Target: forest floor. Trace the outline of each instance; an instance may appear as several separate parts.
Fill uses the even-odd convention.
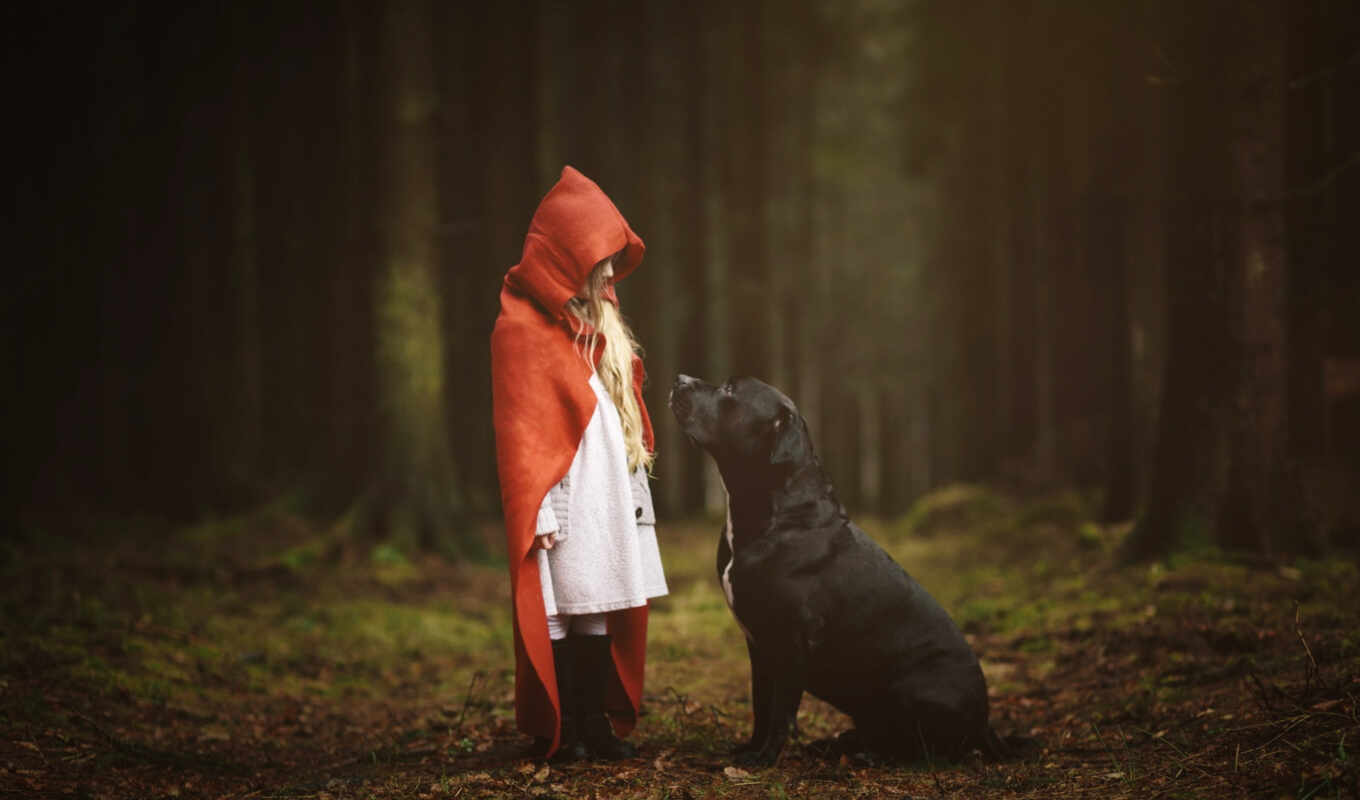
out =
[[[963,486],[932,494],[903,520],[859,522],[938,598],[965,631],[985,666],[996,730],[1037,739],[1036,749],[1013,762],[887,765],[815,757],[806,744],[849,727],[848,718],[809,696],[801,706],[800,733],[772,768],[736,769],[725,753],[750,732],[746,651],[712,576],[715,521],[674,522],[659,529],[672,594],[655,602],[650,631],[644,715],[633,736],[641,756],[621,763],[545,766],[523,756],[527,740],[514,729],[508,583],[503,565],[469,564],[359,545],[341,524],[319,532],[282,507],[183,530],[130,519],[30,531],[0,549],[0,795],[69,797],[416,798],[546,797],[653,798],[852,797],[1356,797],[1360,792],[1360,575],[1351,559],[1245,563],[1209,551],[1148,565],[1117,567],[1112,554],[1124,530],[1091,524],[1082,498],[1067,493],[1026,500]]]

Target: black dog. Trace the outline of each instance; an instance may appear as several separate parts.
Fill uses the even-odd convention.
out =
[[[904,759],[956,758],[976,747],[993,758],[1005,755],[1005,746],[989,728],[986,686],[977,658],[944,609],[847,516],[816,456],[804,421],[789,398],[756,378],[735,378],[718,387],[681,374],[672,387],[669,405],[687,436],[714,457],[728,492],[728,519],[718,542],[717,571],[730,608],[746,636],[752,675],[753,735],[736,753],[742,763],[773,764],[786,740],[805,690],[830,703],[854,719],[855,733],[840,738],[856,749]]]

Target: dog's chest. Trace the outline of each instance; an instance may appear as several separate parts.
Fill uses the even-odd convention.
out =
[[[753,640],[750,632],[742,622],[735,603],[732,569],[735,558],[734,543],[734,530],[729,497],[723,534],[724,541],[720,542],[719,555],[719,576],[726,602],[734,618],[746,637]]]

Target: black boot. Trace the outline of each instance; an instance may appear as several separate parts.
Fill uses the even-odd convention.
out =
[[[576,659],[575,677],[577,681],[579,702],[578,711],[579,734],[590,757],[605,760],[630,759],[636,755],[636,748],[615,736],[604,710],[604,698],[607,682],[615,670],[610,648],[611,642],[609,635],[582,635],[567,637],[573,641]]]
[[[563,763],[584,759],[587,755],[586,748],[579,734],[579,714],[577,710],[579,691],[575,683],[578,673],[570,637],[552,641],[552,646],[561,715],[561,732],[559,748],[549,760],[553,763]],[[545,743],[544,753],[550,743]]]

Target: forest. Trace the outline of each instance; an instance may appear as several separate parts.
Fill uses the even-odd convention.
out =
[[[84,11],[30,4],[5,11],[13,243],[4,313],[8,391],[4,536],[0,543],[0,792],[84,796],[401,797],[1128,796],[1360,796],[1360,611],[1360,5],[1332,0],[741,0],[443,3],[430,0],[315,0],[279,4],[127,1]],[[506,271],[519,261],[530,217],[566,164],[597,181],[646,243],[646,260],[616,290],[643,351],[657,456],[651,483],[671,594],[654,605],[640,761],[549,769],[524,757],[511,706],[514,663],[492,409],[490,336]],[[667,411],[667,391],[680,372],[713,381],[748,374],[778,387],[798,405],[842,502],[957,620],[984,664],[997,728],[1033,737],[1039,751],[1014,763],[911,766],[819,761],[799,743],[770,770],[737,770],[723,753],[749,726],[745,651],[711,572],[725,492],[714,468]],[[834,733],[846,720],[810,697],[799,721],[804,740]]]

